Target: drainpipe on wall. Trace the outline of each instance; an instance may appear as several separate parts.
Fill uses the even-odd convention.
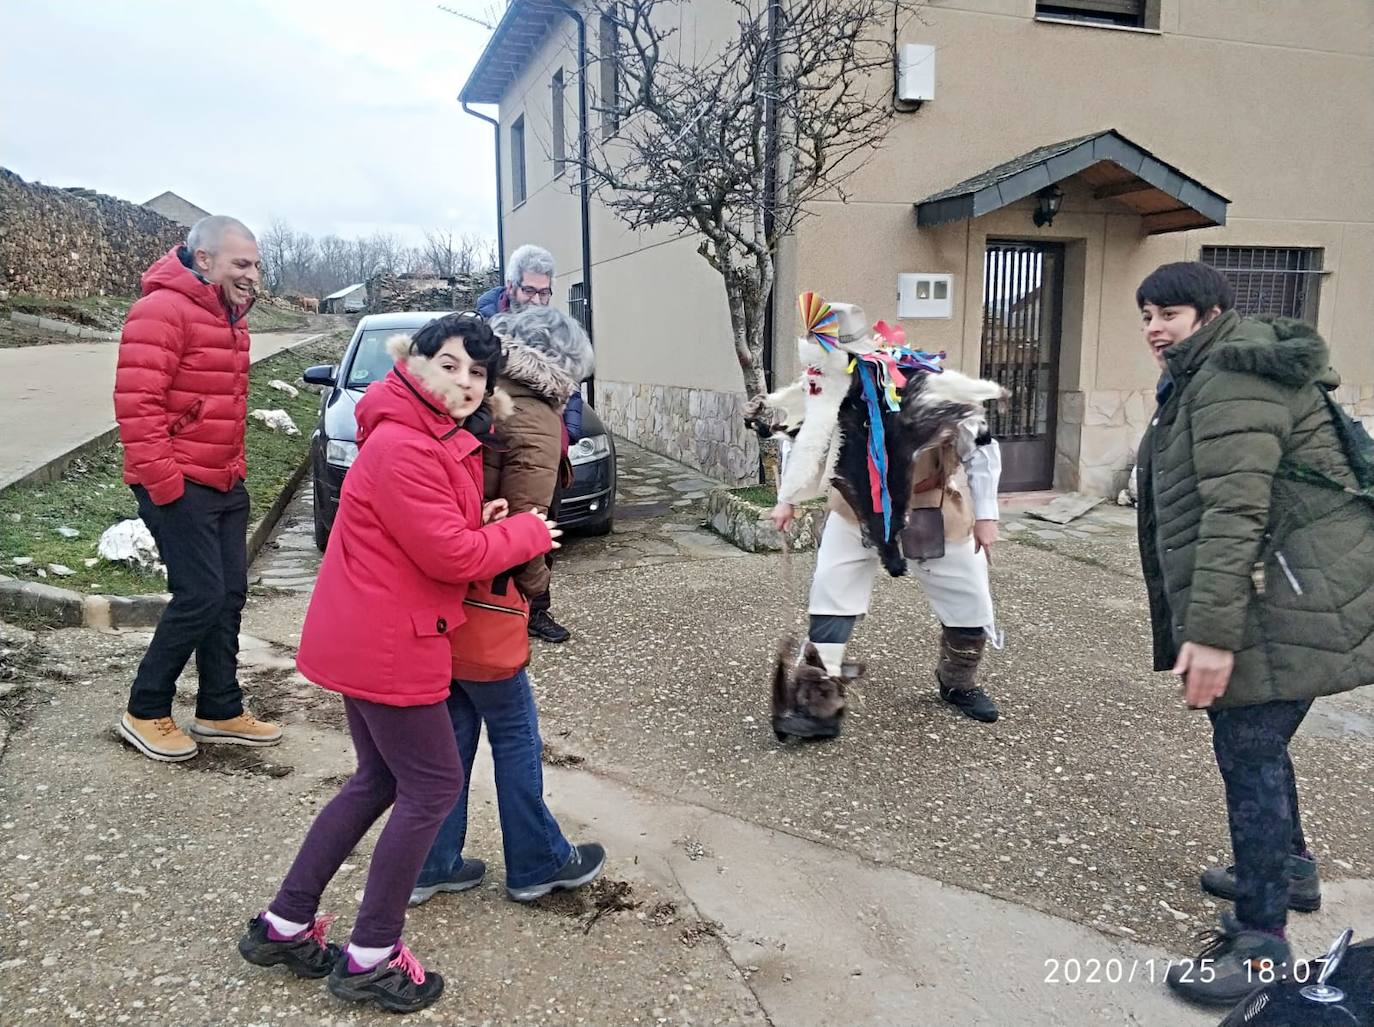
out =
[[[505,266],[505,257],[503,223],[503,202],[500,125],[499,121],[471,108],[466,101],[462,101],[462,108],[465,112],[486,122],[493,126],[495,139],[496,180],[497,198],[498,267],[498,272],[502,272]]]
[[[771,237],[775,222],[774,208],[778,187],[777,174],[778,152],[778,114],[776,101],[768,99],[766,103],[765,130],[765,195],[764,226],[765,234]],[[763,370],[766,390],[773,391],[775,372],[775,285],[767,298],[764,319]],[[777,47],[778,21],[781,5],[776,1],[769,4],[767,20],[767,33],[772,53],[769,61],[770,73],[774,82],[778,80],[781,71],[780,54]],[[766,485],[766,469],[761,452],[758,463],[758,481]],[[777,261],[774,253],[774,282],[777,277]]]
[[[578,40],[579,163],[580,179],[582,282],[587,336],[594,343],[593,327],[594,319],[590,226],[590,196],[589,177],[586,170],[589,156],[589,132],[587,90],[587,53],[585,20],[581,13],[564,0],[553,0],[554,4],[576,23]],[[595,374],[587,382],[587,401],[595,407]]]

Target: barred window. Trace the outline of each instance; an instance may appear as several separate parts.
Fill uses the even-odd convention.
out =
[[[1203,246],[1199,260],[1220,270],[1232,284],[1236,293],[1236,307],[1244,315],[1266,314],[1296,318],[1312,324],[1316,324],[1322,275],[1323,249],[1317,248],[1240,247]]]
[[[588,330],[587,303],[586,305],[585,286],[581,281],[570,285],[568,300],[570,316],[580,324],[584,330]]]
[[[1065,19],[1092,24],[1157,29],[1159,25],[1159,0],[1036,0],[1035,11],[1038,16]]]

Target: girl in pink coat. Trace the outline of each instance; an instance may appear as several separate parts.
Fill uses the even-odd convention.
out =
[[[301,977],[324,977],[334,995],[400,1012],[414,1012],[434,1002],[443,990],[442,976],[425,970],[401,940],[407,900],[436,832],[463,789],[464,776],[446,705],[451,674],[450,634],[464,619],[463,600],[470,585],[556,548],[559,532],[550,521],[530,511],[507,518],[504,500],[483,505],[481,443],[491,425],[491,399],[500,360],[500,342],[477,316],[453,314],[432,320],[413,337],[392,339],[397,365],[358,404],[359,453],[346,478],[339,511],[304,625],[296,663],[303,676],[342,695],[358,763],[357,771],[317,817],[276,897],[238,943],[243,958],[257,965],[285,964]],[[394,804],[376,845],[355,927],[345,949],[325,942],[330,917],[316,915],[321,892],[368,830]]]

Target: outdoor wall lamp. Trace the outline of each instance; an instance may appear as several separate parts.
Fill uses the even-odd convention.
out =
[[[1051,225],[1054,218],[1061,208],[1063,193],[1057,186],[1051,185],[1040,190],[1037,194],[1037,207],[1033,214],[1033,222],[1038,227],[1045,227]]]

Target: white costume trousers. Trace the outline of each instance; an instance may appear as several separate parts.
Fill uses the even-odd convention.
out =
[[[875,577],[881,566],[876,550],[864,546],[859,525],[833,510],[826,519],[810,592],[809,613],[815,615],[859,616],[868,612]],[[985,553],[975,552],[972,538],[962,542],[947,542],[945,556],[931,561],[909,561],[909,574],[918,581],[936,617],[947,627],[983,627],[996,646],[1001,644],[996,631]]]

